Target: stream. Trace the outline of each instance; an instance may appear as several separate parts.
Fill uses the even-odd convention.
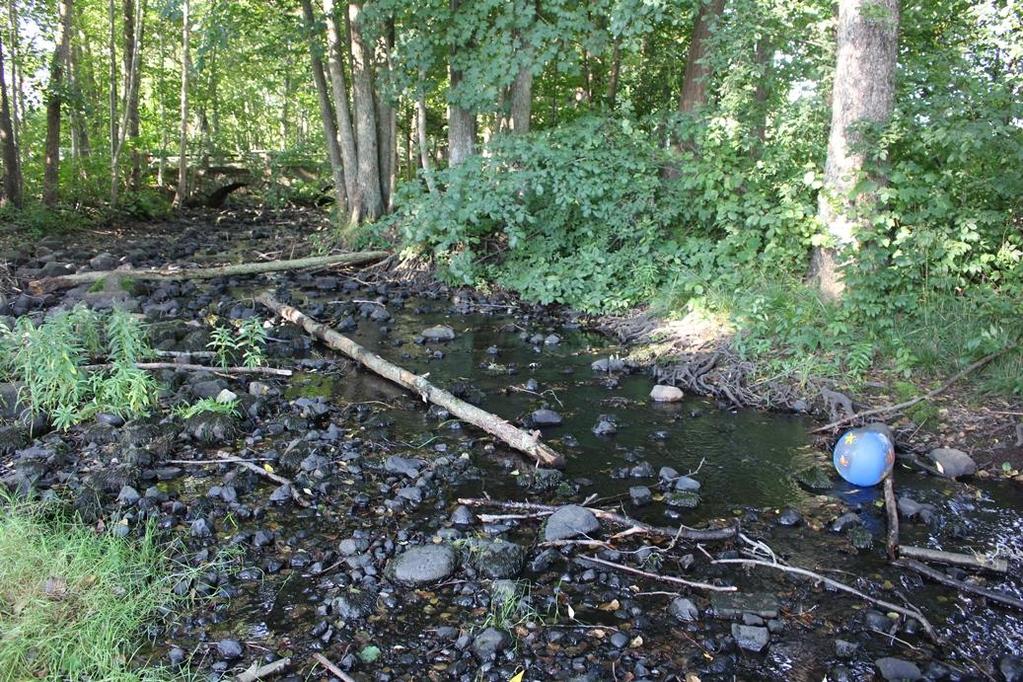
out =
[[[131,480],[149,503],[125,510],[107,491],[104,514],[137,523],[149,517],[188,544],[190,560],[216,562],[188,591],[200,598],[170,626],[156,629],[148,651],[154,662],[184,663],[215,677],[281,656],[292,656],[294,679],[324,679],[309,657],[318,651],[359,680],[452,679],[508,680],[524,669],[524,680],[612,680],[731,679],[842,680],[883,679],[878,659],[895,658],[930,679],[1001,679],[1022,671],[1023,615],[886,565],[882,487],[858,490],[836,477],[827,453],[808,434],[815,422],[802,415],[736,410],[696,396],[665,404],[650,402],[651,376],[637,367],[595,371],[592,364],[624,353],[613,341],[581,327],[571,315],[522,306],[502,297],[376,284],[320,273],[291,273],[184,285],[153,283],[132,292],[155,325],[154,342],[162,349],[196,350],[195,327],[176,322],[209,314],[270,317],[251,302],[267,286],[387,359],[518,425],[530,426],[535,410],[554,410],[562,424],[540,427],[545,441],[568,458],[564,472],[539,471],[516,453],[279,322],[270,331],[269,364],[298,370],[290,379],[246,379],[164,373],[174,397],[197,396],[204,380],[237,392],[248,415],[204,443],[193,426],[154,419],[140,448],[162,436],[169,445],[165,459],[202,460],[219,451],[267,462],[294,481],[311,506],[299,507],[269,481],[231,465],[162,467],[157,457]],[[709,564],[708,557],[738,557],[731,542],[683,543],[661,552],[642,537],[623,538],[612,550],[574,547],[542,548],[543,518],[481,521],[475,516],[498,509],[459,509],[459,497],[560,504],[588,502],[658,526],[716,527],[734,523],[789,562],[827,575],[880,598],[921,608],[948,645],[940,649],[926,639],[914,620],[895,619],[848,595],[770,571]],[[1023,491],[1010,482],[950,481],[896,466],[896,494],[933,506],[928,520],[902,519],[902,543],[954,551],[1023,556]],[[454,546],[458,564],[439,580],[409,586],[392,576],[397,556],[413,546]],[[738,593],[678,592],[696,608],[692,619],[680,618],[671,605],[676,587],[597,566],[578,557],[593,554],[648,571],[738,587]],[[124,456],[129,430],[89,424],[63,439],[83,462]],[[663,476],[687,475],[699,483],[698,494],[677,505]],[[451,341],[424,343],[419,335],[438,324],[455,330]],[[770,636],[760,653],[735,643],[755,630]],[[810,469],[825,473],[831,481],[812,489],[796,473]],[[1023,597],[1020,580],[995,577],[992,586]],[[605,523],[592,537],[607,539],[618,529]],[[600,423],[616,425],[612,436],[594,433]],[[833,524],[850,512],[856,517],[838,532]],[[231,240],[191,233],[186,238]],[[196,532],[197,518],[212,532]]]

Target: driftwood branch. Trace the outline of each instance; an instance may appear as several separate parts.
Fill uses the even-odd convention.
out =
[[[305,507],[309,507],[309,502],[301,497],[294,483],[289,479],[267,470],[266,468],[257,466],[251,462],[247,460],[220,453],[216,453],[216,457],[226,463],[236,464],[256,474],[282,485],[288,486],[294,501],[301,506]]]
[[[262,666],[255,663],[248,669],[235,677],[235,682],[256,682],[270,676],[275,675],[281,672],[289,666],[291,662],[291,658],[282,658]]]
[[[599,518],[620,526],[624,526],[627,530],[617,535],[620,537],[627,534],[640,534],[672,540],[713,541],[730,539],[736,536],[736,527],[730,527],[715,529],[696,529],[684,527],[672,528],[653,526],[623,515],[591,507],[584,507]],[[492,507],[512,511],[541,515],[550,514],[556,511],[559,507],[534,503],[499,501],[481,498],[461,498],[457,502],[472,507]]]
[[[1004,574],[1008,572],[1009,565],[1007,560],[1003,558],[991,558],[981,555],[963,554],[912,546],[904,545],[899,548],[899,555],[903,558],[958,566],[964,568],[981,569]]]
[[[366,251],[323,256],[317,256],[288,260],[264,261],[204,268],[162,269],[128,269],[87,272],[44,278],[29,282],[29,288],[33,293],[40,294],[106,279],[111,276],[150,280],[176,281],[192,279],[209,279],[219,277],[266,273],[270,272],[316,268],[344,265],[358,265],[380,260],[388,256],[386,251]]]
[[[813,430],[811,433],[829,431],[841,426],[870,417],[901,412],[923,401],[928,400],[940,394],[966,376],[983,367],[995,359],[1008,352],[1017,348],[1017,344],[1011,344],[972,363],[954,375],[938,387],[906,401],[892,405],[863,411],[835,421]]]
[[[884,484],[884,496],[887,520],[886,550],[889,561],[893,561],[898,558],[899,546],[899,521],[897,504],[894,489],[893,472],[886,477]]]
[[[654,580],[701,590],[724,592],[734,592],[738,589],[734,586],[720,586],[707,583],[690,581],[677,577],[657,574],[645,571],[628,566],[604,560],[594,556],[580,556],[579,560],[593,563],[620,571]]]
[[[293,372],[287,369],[268,367],[225,367],[187,363],[169,362],[137,362],[132,365],[138,369],[151,370],[171,369],[189,371],[205,371],[216,373],[237,375],[250,374],[277,376],[292,376]],[[82,369],[89,370],[106,369],[111,368],[113,364],[93,364],[82,367]]]
[[[712,561],[713,564],[735,564],[764,567],[811,579],[828,585],[840,591],[845,592],[889,610],[917,620],[931,639],[940,645],[941,639],[924,615],[917,610],[904,607],[873,597],[845,584],[804,568],[768,561],[753,559],[718,559]]]
[[[539,433],[527,433],[495,415],[459,399],[449,392],[434,386],[425,378],[391,363],[329,327],[309,317],[296,308],[283,304],[267,292],[257,297],[257,301],[288,321],[301,327],[308,333],[326,343],[329,347],[342,353],[379,375],[403,387],[419,394],[425,402],[433,403],[445,408],[453,415],[495,436],[511,447],[527,455],[540,464],[546,466],[563,467],[564,461],[562,455],[539,441]]]
[[[896,561],[895,565],[913,570],[934,581],[959,590],[981,596],[985,598],[1014,608],[1023,611],[1023,601],[1011,595],[987,588],[964,582],[951,577],[916,560],[903,558]]]

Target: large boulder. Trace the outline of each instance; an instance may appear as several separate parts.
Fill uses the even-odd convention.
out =
[[[962,476],[968,476],[976,473],[977,466],[973,459],[963,451],[953,448],[937,448],[928,452],[928,456],[934,463],[936,468],[942,476],[953,479]]]
[[[446,545],[421,545],[411,547],[393,559],[389,570],[396,581],[414,585],[432,583],[448,577],[454,572],[457,562],[457,558],[453,549]]]
[[[668,385],[655,385],[650,393],[650,399],[655,402],[676,402],[681,401],[684,397],[683,391],[677,387]]]

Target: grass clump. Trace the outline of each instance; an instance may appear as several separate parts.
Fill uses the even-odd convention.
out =
[[[0,499],[0,680],[80,680],[122,682],[179,678],[161,670],[142,668],[138,655],[143,628],[176,600],[171,587],[182,578],[180,570],[158,545],[151,526],[136,540],[119,539],[109,534],[100,534],[40,504]]]
[[[184,420],[190,419],[200,414],[219,414],[231,416],[238,416],[238,411],[239,401],[235,399],[224,401],[217,400],[216,398],[204,398],[193,402],[195,403],[177,405],[172,408],[172,414]]]

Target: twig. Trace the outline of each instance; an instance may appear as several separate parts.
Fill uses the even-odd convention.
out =
[[[1008,572],[1008,563],[1006,559],[977,555],[962,554],[912,546],[901,546],[899,552],[900,556],[909,559],[947,564],[976,569],[984,569],[1003,574]]]
[[[309,507],[309,502],[302,498],[293,482],[289,479],[271,472],[248,461],[222,454],[217,453],[217,457],[223,462],[237,464],[261,476],[269,479],[282,485],[287,485],[295,502],[301,506],[305,507]]]
[[[900,412],[921,402],[934,397],[943,392],[965,376],[981,368],[1002,355],[1016,348],[1017,344],[1013,343],[972,363],[954,375],[940,386],[914,398],[894,405],[863,411],[835,421],[813,430],[811,433],[817,433],[831,430],[838,427],[867,417]]]
[[[672,576],[666,576],[648,572],[621,564],[608,561],[592,556],[582,556],[578,559],[602,565],[614,569],[648,578],[653,580],[686,586],[691,588],[711,591],[726,592],[734,592],[738,590],[735,586],[721,586],[700,582],[690,581]]]
[[[886,550],[889,561],[894,561],[898,558],[899,546],[899,522],[897,505],[894,490],[894,484],[893,480],[894,472],[891,472],[886,478],[884,482],[884,496],[887,518]]]
[[[632,534],[643,534],[673,540],[678,539],[700,541],[725,540],[736,536],[736,527],[729,527],[717,529],[695,529],[681,526],[677,529],[653,526],[623,515],[591,507],[584,507],[601,519],[626,527],[626,531],[616,535],[620,537]],[[533,503],[501,501],[479,498],[459,498],[459,504],[474,507],[492,507],[521,512],[541,512],[552,513],[557,511],[559,507]]]
[[[891,611],[913,618],[918,621],[933,641],[940,644],[942,641],[924,615],[917,610],[902,607],[892,603],[872,597],[845,584],[804,568],[754,559],[717,559],[710,563],[715,564],[738,564],[765,567],[808,578],[824,583],[838,590],[843,591],[880,606]]]
[[[319,653],[314,653],[313,658],[332,674],[344,682],[356,682],[352,677],[343,671],[328,659]]]
[[[254,662],[252,666],[242,673],[236,676],[235,682],[255,682],[269,676],[274,675],[282,671],[289,666],[291,662],[291,658],[282,658],[260,667]]]
[[[223,367],[188,363],[166,362],[137,362],[132,365],[139,369],[147,370],[170,369],[190,371],[205,371],[224,374],[257,374],[277,376],[292,376],[293,372],[287,369],[268,367]],[[114,366],[111,364],[84,365],[81,369],[88,370],[105,369]]]
[[[973,585],[956,579],[932,568],[916,560],[903,558],[896,561],[895,565],[913,570],[941,584],[974,594],[1019,610],[1023,611],[1023,601],[1008,594],[982,587]]]
[[[245,462],[256,462],[273,461],[273,458],[246,458],[248,459],[239,458],[225,459],[219,458],[217,459],[183,460],[176,459],[174,460],[164,460],[164,463],[178,465],[198,465],[225,464]]]

